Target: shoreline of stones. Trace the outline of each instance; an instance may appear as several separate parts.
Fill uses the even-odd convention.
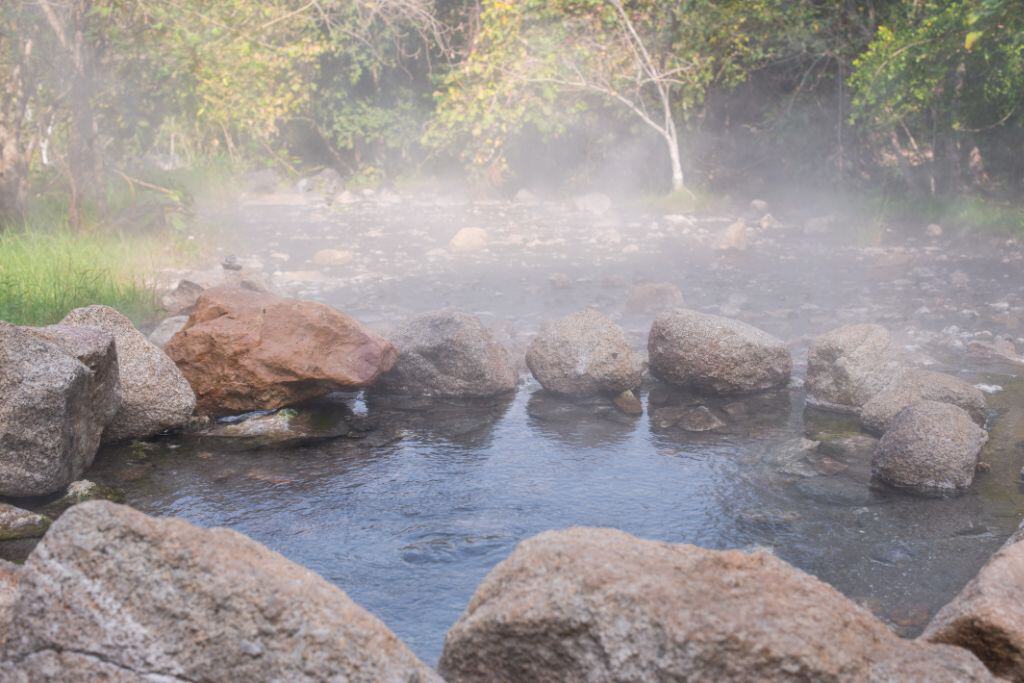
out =
[[[991,680],[972,652],[996,675],[1024,681],[1024,609],[1016,594],[1024,589],[1024,545],[1012,538],[955,600],[942,609],[918,641],[902,641],[871,615],[829,587],[771,556],[644,541],[612,530],[572,529],[526,540],[490,573],[447,638],[439,670],[449,681],[634,680],[665,677],[749,680],[831,679],[838,680]],[[161,350],[114,310],[99,305],[74,310],[55,327],[27,328],[0,323],[0,496],[51,495],[78,484],[102,441],[144,439],[188,424],[194,414],[217,416],[295,406],[335,391],[376,387],[383,391],[435,397],[482,398],[516,392],[519,377],[509,353],[474,316],[450,310],[416,316],[387,341],[337,310],[315,302],[288,299],[245,285],[196,290],[185,321]],[[246,671],[245,680],[329,680],[408,680],[438,680],[388,630],[338,589],[239,534],[151,518],[111,502],[75,504],[54,523],[22,568],[0,565],[1,673],[13,680],[134,680],[153,675],[175,680],[226,680]],[[811,341],[805,384],[809,404],[858,416],[866,430],[882,435],[872,461],[873,475],[890,485],[927,493],[953,493],[970,487],[985,440],[986,405],[980,390],[954,377],[904,366],[886,329],[871,324],[843,326]],[[786,343],[744,322],[675,307],[656,315],[648,339],[649,371],[662,382],[714,396],[750,394],[789,387],[794,363]],[[567,397],[606,395],[626,414],[644,411],[635,393],[644,381],[644,363],[615,322],[591,308],[545,325],[526,350],[526,366],[546,391]],[[26,536],[39,535],[49,521],[0,503],[0,521]],[[284,608],[274,590],[304,602]]]

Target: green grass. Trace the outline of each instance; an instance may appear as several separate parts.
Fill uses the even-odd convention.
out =
[[[70,309],[93,304],[104,304],[117,309],[137,323],[153,318],[156,312],[155,289],[146,281],[148,257],[159,247],[154,238],[128,238],[118,235],[77,235],[64,230],[50,232],[30,230],[0,233],[0,319],[17,324],[42,325],[58,322]]]
[[[923,225],[934,223],[957,230],[1024,234],[1024,205],[971,195],[963,195],[943,197],[905,195],[897,196],[889,195],[876,200],[874,204],[881,217],[888,222]]]

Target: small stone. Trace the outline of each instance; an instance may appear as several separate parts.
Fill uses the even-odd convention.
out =
[[[749,203],[752,209],[757,212],[762,212],[766,211],[768,207],[768,203],[761,199],[754,199]]]
[[[569,289],[572,285],[572,281],[569,276],[563,273],[554,273],[549,278],[549,282],[553,289]]]
[[[176,315],[164,319],[147,337],[149,341],[159,348],[162,349],[178,331],[183,328],[188,319],[188,315]]]
[[[472,227],[468,227],[460,230],[452,237],[449,243],[449,249],[454,252],[459,253],[469,253],[481,251],[487,248],[489,240],[488,232],[482,228]]]
[[[723,232],[715,246],[716,249],[726,251],[745,251],[748,246],[748,229],[745,221],[741,219],[733,223]]]
[[[5,541],[30,538],[42,537],[52,522],[48,517],[4,503],[0,503],[0,541]]]
[[[725,423],[712,413],[710,409],[705,406],[697,406],[699,407],[688,408],[684,411],[677,425],[686,431],[695,432],[701,432],[714,430],[725,426]]]
[[[614,400],[615,406],[622,412],[627,415],[638,416],[643,414],[643,406],[641,401],[630,389],[619,394]]]
[[[928,236],[936,238],[942,236],[943,232],[942,226],[938,224],[933,223],[926,226],[926,232]]]
[[[634,315],[645,314],[655,314],[681,307],[684,305],[683,295],[679,287],[674,284],[665,282],[648,282],[634,285],[629,290],[626,302],[626,312]]]

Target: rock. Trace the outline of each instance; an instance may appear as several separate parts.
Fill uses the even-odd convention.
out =
[[[382,386],[388,390],[403,394],[448,397],[488,397],[511,392],[516,389],[518,378],[508,351],[500,344],[475,316],[452,310],[441,310],[417,316],[406,322],[391,338],[398,351],[398,359],[392,370],[382,378]]]
[[[190,313],[200,295],[204,289],[204,286],[190,280],[182,279],[173,289],[162,296],[160,300],[161,308],[174,316]]]
[[[872,461],[872,472],[880,479],[895,486],[915,489],[927,492],[947,492],[966,488],[972,483],[980,451],[987,440],[987,433],[975,424],[968,413],[956,406],[934,401],[922,401],[907,408],[899,413],[879,442]]]
[[[44,328],[21,328],[0,321],[0,480],[0,496],[40,496],[58,491],[75,479],[92,464],[104,430],[113,418],[121,402],[115,341],[110,334],[91,327],[71,329],[60,326]]]
[[[643,404],[632,390],[626,390],[615,397],[614,404],[623,414],[634,416],[639,416],[643,414]]]
[[[18,597],[12,609],[12,634],[7,643],[0,678],[12,682],[49,680],[46,671],[63,671],[61,680],[262,681],[396,681],[423,683],[441,680],[380,622],[325,580],[236,532],[225,529],[202,530],[182,520],[151,518],[130,508],[106,502],[91,502],[73,507],[58,520],[25,563]]]
[[[651,282],[633,285],[628,292],[626,303],[626,311],[631,314],[654,314],[673,309],[680,308],[684,305],[682,293],[678,286],[671,283],[659,282]]]
[[[604,393],[614,395],[638,387],[641,382],[641,362],[630,346],[623,331],[616,324],[596,310],[589,308],[544,326],[528,347],[526,361],[531,373],[546,390],[559,394],[580,396]]]
[[[711,431],[725,426],[725,423],[705,406],[670,406],[657,409],[652,416],[653,424],[659,428],[679,427],[686,431],[695,432]]]
[[[21,566],[0,559],[0,652],[4,651],[3,647],[10,633],[10,624],[12,608],[17,598],[21,575]]]
[[[117,502],[122,502],[124,497],[122,493],[108,486],[95,483],[89,480],[83,479],[70,483],[63,496],[45,505],[43,510],[56,517],[72,506],[91,500],[105,500]]]
[[[395,364],[396,354],[393,346],[349,317],[323,304],[284,298],[237,288],[222,287],[208,290],[201,296],[185,327],[172,338],[165,349],[194,387],[200,413],[218,415],[275,409],[321,397],[333,391],[367,387]]]
[[[349,263],[355,258],[352,251],[340,249],[321,249],[314,254],[313,258],[313,262],[318,265],[327,266],[341,266]]]
[[[29,538],[37,538],[42,536],[50,525],[51,520],[45,516],[4,503],[0,503],[0,541],[5,541]]]
[[[524,188],[520,188],[514,195],[513,200],[515,203],[529,205],[535,205],[539,201],[536,195],[528,189]]]
[[[926,226],[926,232],[928,236],[937,238],[943,236],[943,230],[942,226],[938,224],[933,223]]]
[[[523,542],[483,580],[466,610],[447,635],[438,670],[449,683],[509,683],[521,681],[751,681],[992,681],[992,677],[975,657],[962,649],[902,640],[868,612],[823,583],[765,552],[713,551],[692,546],[647,541],[610,529],[576,528],[545,533]]]
[[[73,310],[61,321],[62,325],[99,327],[113,335],[116,343],[121,388],[123,399],[120,408],[103,435],[104,442],[146,438],[167,430],[177,428],[185,424],[195,409],[196,398],[190,385],[171,359],[134,327],[130,320],[115,310],[105,306],[96,305]]]
[[[562,290],[571,288],[573,284],[572,279],[567,275],[563,273],[553,273],[548,279],[549,283],[552,287],[554,289]]]
[[[763,213],[768,209],[768,204],[766,201],[759,199],[755,199],[750,202],[751,209],[759,213]]]
[[[716,243],[715,248],[719,250],[736,251],[746,251],[748,244],[748,229],[745,221],[740,219],[730,225],[721,235]]]
[[[763,230],[770,230],[779,229],[785,227],[784,224],[777,219],[770,213],[765,213],[758,222],[758,226]]]
[[[214,441],[218,450],[252,450],[269,447],[280,448],[293,448],[347,436],[352,431],[352,427],[344,411],[326,406],[321,410],[311,406],[300,411],[288,408],[271,413],[256,413],[237,419],[219,421],[192,435],[204,442]]]
[[[167,318],[160,322],[157,326],[148,336],[148,340],[158,348],[163,349],[169,341],[179,330],[183,328],[188,319],[188,315],[175,315]]]
[[[449,243],[449,249],[454,252],[459,253],[468,253],[480,251],[486,249],[488,245],[489,239],[488,233],[483,228],[469,227],[459,230],[451,239]]]
[[[787,385],[792,371],[792,360],[788,349],[782,341],[759,329],[736,320],[689,310],[676,310],[659,315],[654,321],[649,334],[648,349],[652,373],[670,384],[692,387],[713,394],[736,394],[749,393]]]
[[[925,629],[921,637],[930,642],[959,646],[973,652],[997,677],[1018,682],[1024,681],[1024,545],[1017,534],[1010,539],[952,601],[940,609]]]
[[[350,205],[359,202],[359,197],[349,190],[343,190],[335,195],[333,203],[337,205]]]
[[[986,419],[986,403],[983,393],[976,387],[953,376],[925,370],[913,369],[903,373],[887,387],[873,397],[863,405],[860,414],[862,424],[870,431],[877,433],[884,433],[892,421],[904,408],[923,400],[935,401],[952,404],[964,409],[979,426],[984,426]]]
[[[895,347],[888,332],[882,326],[871,324],[858,324],[837,328],[813,340],[809,348],[807,374],[805,384],[808,391],[808,402],[813,405],[843,412],[857,413],[865,403],[885,388],[899,373],[899,364]]]
[[[610,198],[606,195],[602,193],[591,193],[579,196],[573,198],[573,205],[577,211],[586,212],[596,215],[602,215],[606,213],[611,209],[612,203]]]
[[[344,185],[343,179],[337,171],[329,167],[323,169],[315,174],[306,178],[301,179],[296,185],[296,190],[300,192],[315,192],[329,196],[334,196],[343,189]]]

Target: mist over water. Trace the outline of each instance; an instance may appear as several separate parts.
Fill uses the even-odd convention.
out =
[[[541,531],[575,525],[610,526],[647,538],[719,548],[766,547],[878,613],[903,634],[914,635],[962,586],[1016,527],[1024,508],[1017,475],[1024,461],[1024,385],[1018,363],[968,352],[966,344],[1016,330],[1024,297],[1020,245],[990,240],[847,232],[845,237],[807,233],[800,218],[787,225],[787,207],[774,207],[781,225],[758,228],[759,211],[748,210],[749,240],[744,251],[717,248],[736,215],[693,214],[681,217],[616,206],[605,212],[582,211],[565,202],[474,201],[431,194],[376,197],[330,206],[315,194],[252,195],[236,208],[207,216],[223,227],[225,249],[286,292],[326,302],[386,333],[410,315],[447,306],[479,315],[521,363],[526,344],[542,323],[590,305],[622,324],[636,349],[643,351],[652,315],[625,309],[632,284],[663,281],[679,286],[689,307],[743,319],[787,341],[798,363],[789,389],[732,399],[708,399],[647,380],[641,394],[646,413],[637,419],[621,414],[605,399],[571,401],[546,394],[524,370],[515,397],[496,401],[401,400],[373,392],[338,396],[321,411],[368,418],[375,428],[365,440],[341,439],[299,448],[240,451],[215,442],[172,437],[140,453],[127,449],[104,450],[90,476],[125,489],[129,504],[151,514],[181,516],[201,525],[233,527],[326,577],[375,614],[429,663],[438,659],[443,639],[480,581],[518,542]],[[913,362],[989,387],[991,438],[980,459],[991,465],[962,496],[929,498],[889,489],[871,480],[870,463],[875,440],[859,430],[856,420],[805,407],[802,379],[809,337],[847,323],[877,321],[888,327]],[[658,408],[702,405],[726,425],[713,431],[693,432],[659,423]],[[449,239],[464,226],[487,230],[487,248],[462,254],[449,248]],[[341,266],[317,266],[313,257],[321,249],[346,249],[354,258]]]

